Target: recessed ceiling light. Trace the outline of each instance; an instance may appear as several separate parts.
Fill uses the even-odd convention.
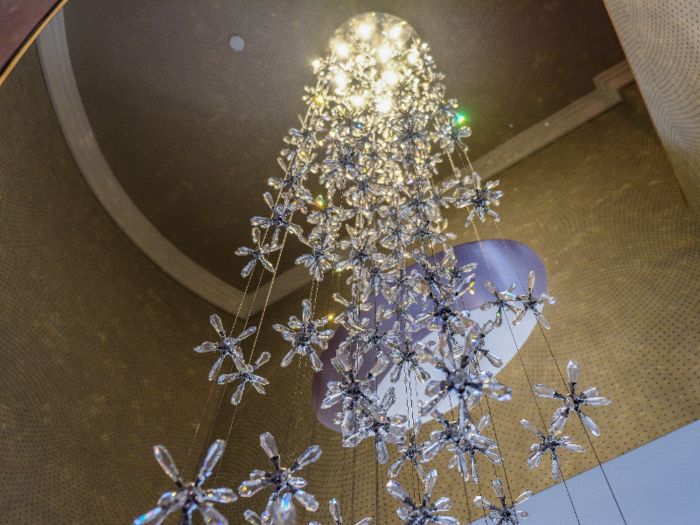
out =
[[[241,37],[236,35],[231,37],[229,43],[231,48],[235,51],[239,52],[243,50],[245,45],[244,41]]]

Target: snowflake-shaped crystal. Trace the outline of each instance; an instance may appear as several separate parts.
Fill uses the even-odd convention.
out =
[[[483,223],[486,215],[491,216],[496,223],[500,221],[500,216],[488,207],[490,206],[499,206],[499,199],[503,196],[503,191],[493,191],[495,187],[499,184],[499,180],[493,181],[488,181],[484,187],[481,186],[481,177],[474,172],[471,177],[473,188],[465,191],[454,205],[457,208],[461,208],[471,206],[471,211],[464,225],[469,226],[474,218],[478,217]]]
[[[440,129],[435,135],[435,139],[439,140],[441,148],[445,150],[449,153],[453,152],[455,147],[462,149],[466,148],[466,146],[461,139],[468,138],[471,134],[471,128],[464,126],[459,126],[455,120],[449,124],[442,127]]]
[[[285,178],[280,178],[272,177],[268,178],[268,184],[274,188],[282,191],[286,193],[291,193],[302,200],[307,201],[312,199],[311,194],[308,189],[304,187],[304,182],[308,175],[308,173],[312,168],[312,162],[315,154],[303,159],[295,159],[288,168],[283,158],[278,158],[278,163],[285,173]]]
[[[283,247],[281,245],[269,244],[261,245],[260,229],[253,227],[252,232],[253,248],[243,247],[238,248],[235,254],[241,256],[252,255],[253,259],[244,267],[241,273],[242,277],[248,277],[252,272],[257,262],[258,262],[267,270],[274,273],[275,269],[274,265],[267,260],[267,256],[271,253],[279,250]]]
[[[355,317],[348,317],[346,323],[353,333],[360,336],[357,339],[360,344],[360,349],[365,353],[370,350],[374,350],[375,355],[378,359],[383,356],[383,348],[398,343],[398,336],[392,330],[386,331],[380,329],[385,317],[386,309],[385,305],[379,305],[377,309],[374,322],[372,322],[366,317],[359,320]]]
[[[403,465],[406,461],[410,461],[414,466],[422,481],[425,482],[426,478],[426,473],[420,462],[427,443],[417,444],[418,435],[422,427],[422,423],[420,419],[416,417],[412,431],[408,439],[408,443],[404,443],[398,450],[401,456],[388,470],[388,474],[391,478],[395,478],[399,473]]]
[[[357,229],[346,224],[346,229],[349,235],[349,239],[344,239],[339,243],[342,249],[349,249],[348,258],[337,265],[338,270],[344,270],[352,268],[358,270],[363,267],[368,262],[382,263],[386,256],[377,252],[376,243],[382,232],[375,230],[371,230],[364,227],[363,221],[358,221]]]
[[[526,511],[515,510],[515,507],[528,499],[533,494],[529,491],[524,492],[514,500],[512,505],[507,505],[502,483],[497,477],[492,482],[493,489],[496,493],[501,505],[500,507],[493,504],[481,496],[475,497],[474,502],[476,506],[490,511],[489,518],[497,525],[519,525],[519,518],[525,518],[529,515]]]
[[[351,302],[345,299],[339,293],[333,293],[333,300],[339,303],[346,309],[335,317],[335,323],[341,323],[349,329],[347,325],[347,321],[350,317],[354,318],[361,316],[361,312],[370,310],[373,306],[369,303],[363,303]]]
[[[167,492],[161,496],[155,508],[133,521],[134,525],[143,525],[147,524],[160,525],[170,514],[179,510],[182,514],[181,525],[191,525],[193,512],[198,509],[206,522],[227,525],[229,521],[213,507],[214,503],[229,503],[237,499],[235,492],[228,488],[223,488],[203,490],[201,486],[211,475],[214,467],[221,457],[226,443],[222,440],[216,440],[210,447],[194,482],[185,483],[182,478],[172,458],[166,448],[161,445],[154,446],[154,455],[157,461],[165,472],[177,484],[177,491]]]
[[[264,217],[256,216],[251,219],[251,224],[256,227],[260,227],[266,229],[274,227],[271,245],[277,245],[279,242],[279,233],[282,228],[300,238],[303,232],[301,226],[291,223],[291,216],[297,211],[305,211],[304,203],[297,199],[293,199],[289,193],[282,196],[282,203],[276,204],[273,198],[269,192],[265,192],[263,196],[264,200],[271,210],[271,217]]]
[[[217,375],[226,356],[230,356],[237,365],[244,365],[242,350],[240,346],[241,341],[253,334],[256,330],[255,326],[250,327],[245,330],[237,337],[228,337],[223,327],[222,322],[219,316],[215,314],[210,317],[210,322],[221,338],[221,343],[206,342],[195,348],[195,351],[201,353],[217,351],[221,354],[210,371],[209,376],[210,382]]]
[[[571,411],[575,412],[579,416],[581,420],[594,436],[600,437],[600,430],[590,418],[581,411],[582,407],[587,406],[606,406],[612,403],[610,400],[598,396],[598,390],[594,387],[589,387],[579,394],[575,392],[579,371],[579,367],[576,361],[570,361],[567,366],[567,373],[569,381],[569,392],[564,395],[542,384],[538,384],[533,387],[534,392],[541,397],[546,397],[563,400],[565,404],[555,412],[552,418],[552,422],[550,428],[551,432],[563,432],[564,427]]]
[[[335,242],[330,238],[326,236],[317,240],[310,239],[302,241],[311,248],[312,252],[301,256],[296,259],[295,264],[298,265],[303,264],[316,281],[322,281],[324,277],[324,272],[332,269],[338,260],[338,255],[334,253],[335,247]]]
[[[499,401],[509,401],[512,396],[512,388],[496,381],[491,373],[483,371],[473,372],[470,366],[468,353],[466,348],[460,355],[455,355],[452,344],[449,339],[446,344],[439,345],[429,359],[437,370],[444,374],[445,378],[441,381],[433,380],[428,383],[425,391],[430,397],[427,402],[421,402],[419,416],[425,416],[434,411],[438,404],[450,394],[454,394],[458,400],[459,408],[459,424],[461,428],[466,428],[466,422],[471,419],[468,411],[475,406],[481,399],[484,392]]]
[[[274,471],[254,470],[250,475],[250,479],[245,481],[237,488],[241,497],[249,497],[270,486],[273,491],[269,498],[265,512],[257,518],[263,522],[270,522],[277,515],[288,510],[291,494],[307,511],[317,511],[318,503],[315,497],[301,489],[307,485],[306,480],[300,477],[291,476],[293,473],[300,470],[305,466],[318,460],[322,452],[318,445],[310,446],[293,464],[290,468],[280,467],[280,458],[274,438],[268,431],[260,436],[260,444],[274,465]],[[246,517],[249,521],[258,515],[249,510]]]
[[[495,286],[491,281],[485,281],[485,287],[495,296],[494,300],[486,302],[480,306],[480,309],[484,311],[494,307],[498,308],[497,309],[496,317],[494,323],[496,327],[500,327],[502,325],[503,315],[507,309],[510,311],[515,314],[519,313],[513,305],[509,303],[518,299],[518,297],[513,293],[517,285],[513,284],[504,292],[499,292]]]
[[[386,486],[389,493],[407,506],[397,509],[397,513],[401,519],[408,525],[426,525],[429,523],[434,523],[440,525],[459,525],[459,521],[454,517],[437,514],[440,512],[446,512],[450,510],[451,506],[451,502],[448,498],[444,497],[439,498],[434,504],[430,505],[430,498],[437,479],[437,470],[431,470],[426,477],[425,483],[424,495],[421,504],[417,505],[401,485],[401,484],[393,480],[389,481]]]
[[[343,521],[340,510],[340,506],[337,500],[334,498],[329,501],[329,509],[334,521],[335,525],[342,525]],[[369,524],[372,520],[372,518],[368,517],[359,521],[354,525],[365,525]],[[321,525],[320,523],[316,522],[312,522],[308,525]]]
[[[531,271],[528,280],[528,295],[519,295],[518,300],[522,303],[522,307],[518,312],[513,320],[513,325],[517,326],[522,320],[528,311],[532,311],[539,323],[546,329],[551,329],[549,324],[541,313],[537,308],[542,305],[547,304],[555,304],[556,300],[554,297],[550,297],[546,291],[537,297],[533,297],[533,291],[535,280],[535,275],[534,271]]]
[[[231,403],[235,405],[239,404],[242,398],[246,384],[249,383],[261,394],[265,394],[264,386],[269,384],[269,381],[253,373],[257,369],[268,361],[271,356],[269,352],[263,352],[256,361],[254,365],[247,364],[243,363],[235,362],[238,372],[236,373],[221,375],[218,380],[219,385],[223,385],[238,380],[242,381],[234,393],[231,399]]]
[[[474,483],[478,485],[479,479],[478,467],[476,460],[476,454],[479,453],[483,455],[495,464],[502,464],[503,458],[498,451],[498,444],[493,440],[480,434],[489,422],[489,415],[485,414],[481,419],[478,426],[472,423],[468,423],[466,436],[455,444],[450,443],[446,448],[455,452],[455,455],[448,464],[448,468],[458,467],[458,471],[462,477],[463,481],[467,482],[471,476]],[[467,462],[467,455],[470,459],[471,467],[471,473]]]
[[[328,341],[334,334],[333,330],[318,331],[329,322],[330,317],[326,316],[315,321],[311,321],[312,313],[312,307],[310,299],[304,299],[302,303],[303,312],[301,321],[295,316],[290,317],[288,325],[290,327],[278,324],[273,325],[273,328],[282,334],[284,338],[292,343],[291,349],[282,361],[281,366],[285,367],[289,365],[296,354],[309,357],[314,371],[322,371],[323,365],[313,345],[316,345],[319,349],[324,350],[328,347]]]
[[[356,447],[360,442],[371,434],[375,436],[375,452],[377,463],[385,464],[389,457],[386,443],[397,444],[402,444],[407,436],[405,426],[407,419],[405,415],[395,415],[390,417],[387,415],[389,410],[394,404],[396,400],[393,386],[385,394],[380,403],[372,402],[366,404],[358,417],[359,425],[358,430],[343,441],[343,447]]]
[[[467,431],[459,425],[458,421],[452,422],[446,419],[444,415],[438,411],[434,411],[433,415],[436,421],[441,424],[443,428],[434,430],[430,435],[429,440],[424,445],[421,461],[426,462],[430,461],[436,457],[439,451],[448,445],[452,445],[452,449],[463,440],[468,439]]]
[[[560,436],[561,431],[553,432],[551,429],[547,435],[539,431],[533,424],[528,421],[523,419],[521,423],[526,429],[536,434],[541,442],[533,444],[530,449],[532,453],[527,462],[530,469],[538,467],[546,451],[551,452],[552,462],[551,472],[553,479],[557,480],[561,478],[561,472],[559,464],[558,448],[574,452],[581,453],[586,452],[582,446],[573,444],[569,436]]]
[[[362,355],[356,355],[353,359],[345,352],[338,351],[331,361],[341,377],[341,381],[330,381],[327,385],[327,392],[321,406],[322,409],[330,408],[342,400],[342,411],[338,413],[335,423],[340,425],[343,438],[355,433],[358,423],[358,417],[364,407],[370,403],[378,400],[377,396],[371,390],[371,380],[383,371],[388,363],[388,359],[384,358],[379,359],[369,372],[367,378],[359,379],[358,373],[362,365]]]
[[[393,361],[394,366],[391,372],[390,379],[391,383],[396,383],[400,378],[403,370],[406,369],[406,375],[409,375],[412,371],[423,384],[430,378],[429,374],[420,365],[426,361],[424,350],[424,345],[420,343],[414,343],[410,337],[406,337],[402,342],[390,342],[391,350],[389,354]]]

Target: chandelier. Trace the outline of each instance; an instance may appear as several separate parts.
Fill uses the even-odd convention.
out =
[[[339,378],[328,383],[321,409],[335,411],[341,446],[351,448],[373,437],[376,464],[387,465],[390,447],[396,447],[400,458],[388,467],[386,490],[399,501],[398,517],[408,525],[459,525],[459,518],[449,515],[453,503],[443,496],[433,500],[439,466],[456,467],[464,483],[480,483],[479,462],[486,461],[506,468],[497,441],[482,434],[493,420],[489,413],[478,419],[473,410],[486,396],[507,403],[513,391],[481,367],[484,358],[498,370],[504,362],[486,347],[489,332],[517,326],[526,316],[533,316],[544,335],[549,326],[541,310],[555,300],[546,293],[534,294],[535,272],[528,275],[525,294],[515,294],[516,286],[500,291],[492,281],[476,283],[473,264],[460,265],[449,242],[455,239],[440,211],[445,207],[464,209],[465,226],[477,231],[475,221],[501,220],[494,210],[502,196],[497,180],[484,182],[471,167],[464,141],[470,134],[457,111],[457,101],[446,99],[445,87],[430,52],[408,23],[389,14],[369,13],[353,17],[337,30],[330,42],[331,55],[313,62],[317,83],[305,91],[306,112],[299,127],[290,130],[278,161],[282,172],[268,180],[272,192],[263,194],[269,213],[252,218],[252,246],[239,248],[237,254],[249,258],[241,273],[253,283],[254,274],[272,273],[272,287],[285,243],[293,236],[309,248],[295,263],[307,267],[313,280],[310,298],[302,300],[300,318],[292,315],[287,324],[273,324],[284,340],[273,354],[263,352],[253,361],[260,323],[232,335],[215,314],[210,320],[221,341],[202,343],[195,352],[218,354],[208,380],[238,385],[230,401],[235,405],[242,403],[247,384],[263,395],[268,382],[258,369],[272,359],[284,368],[299,358],[316,372],[323,369],[322,351],[336,351],[331,360]],[[162,523],[170,513],[179,513],[182,524],[189,524],[196,510],[209,525],[229,523],[215,506],[264,493],[268,502],[256,498],[258,511],[247,510],[243,517],[253,525],[294,523],[299,510],[316,512],[320,502],[304,489],[303,469],[321,457],[321,449],[314,444],[291,463],[284,461],[273,436],[267,431],[260,436],[260,445],[269,459],[268,470],[255,470],[237,488],[202,489],[225,450],[225,439],[212,444],[194,481],[185,483],[168,451],[160,445],[153,448],[156,460],[177,488],[162,495],[154,509],[134,520],[135,525]],[[561,451],[584,453],[584,448],[562,434],[571,415],[580,420],[588,434],[599,436],[601,431],[583,410],[611,403],[591,387],[578,391],[579,365],[571,360],[561,390],[531,383],[532,395],[560,402],[550,421],[520,421],[535,439],[527,465],[534,470],[549,452],[552,479],[562,481]],[[531,496],[528,491],[513,499],[498,478],[492,480],[496,504],[479,494],[473,501],[495,524],[518,524],[528,513],[515,508]],[[396,401],[394,386],[381,397],[377,394],[378,379],[387,371],[392,384],[413,379],[425,384],[417,414],[408,405],[404,415],[391,410]],[[330,290],[343,312],[335,316],[318,314],[317,292],[328,273],[345,275],[351,297]],[[480,308],[493,313],[493,320],[478,325],[464,306],[464,294],[474,294],[474,286],[485,286],[493,297]],[[422,496],[416,500],[394,479],[403,467],[414,469],[423,484]],[[433,417],[439,425],[424,442],[419,434],[424,419]],[[339,500],[329,501],[331,518],[336,525],[343,523]],[[445,398],[456,401],[455,413],[438,410]],[[447,450],[451,458],[446,465],[436,465],[439,451]],[[335,349],[328,349],[336,327],[343,327]],[[242,347],[256,333],[248,358]],[[237,372],[220,373],[225,362]],[[439,379],[430,379],[429,367],[438,373]],[[441,162],[449,175],[440,177]],[[365,518],[356,525],[366,525],[373,518]],[[315,198],[310,188],[323,189]],[[305,217],[307,228],[297,224]]]

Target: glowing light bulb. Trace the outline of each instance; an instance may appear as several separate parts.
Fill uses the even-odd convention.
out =
[[[383,46],[378,50],[378,54],[380,58],[383,62],[386,62],[391,56],[391,49],[387,46]]]
[[[384,71],[383,77],[386,83],[392,85],[397,83],[398,81],[398,76],[396,72],[389,70],[385,72]]]
[[[343,57],[347,57],[349,52],[349,49],[346,43],[339,43],[336,47],[336,52],[339,56]]]
[[[350,96],[350,101],[356,106],[360,106],[364,104],[364,98],[360,96],[356,95],[351,97]]]
[[[389,35],[390,37],[394,39],[398,39],[401,34],[402,30],[400,26],[395,26],[390,30]]]
[[[320,65],[320,60],[317,59],[313,61],[312,64],[314,68],[318,68]]]
[[[342,72],[340,72],[335,78],[336,82],[339,86],[343,86],[347,83],[347,79],[346,75]]]
[[[319,95],[316,99],[317,103],[319,104],[323,104],[324,102],[324,97],[321,95]]]
[[[367,24],[361,24],[358,28],[358,33],[360,37],[365,38],[369,38],[370,35],[372,30],[371,26]]]
[[[385,97],[387,98],[381,99],[379,100],[377,104],[377,110],[383,113],[385,113],[391,110],[392,105],[392,101],[390,97]]]
[[[414,52],[412,52],[408,55],[407,59],[409,63],[413,64],[417,62],[418,58],[418,53]]]

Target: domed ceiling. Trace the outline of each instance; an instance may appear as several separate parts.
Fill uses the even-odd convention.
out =
[[[203,1],[173,0],[166,2],[70,0],[64,9],[70,55],[81,97],[94,134],[114,174],[132,200],[161,233],[191,259],[221,279],[242,290],[246,284],[239,274],[244,261],[233,253],[240,246],[250,244],[250,217],[268,211],[261,194],[267,190],[266,179],[281,173],[276,160],[288,129],[298,123],[297,115],[305,111],[304,86],[313,83],[311,60],[325,54],[332,32],[352,15],[368,11],[385,11],[407,20],[431,47],[439,69],[444,73],[449,97],[456,98],[474,133],[468,142],[473,160],[593,90],[593,77],[625,59],[602,0],[382,1]],[[297,242],[287,244],[280,270],[289,269],[305,247]]]

